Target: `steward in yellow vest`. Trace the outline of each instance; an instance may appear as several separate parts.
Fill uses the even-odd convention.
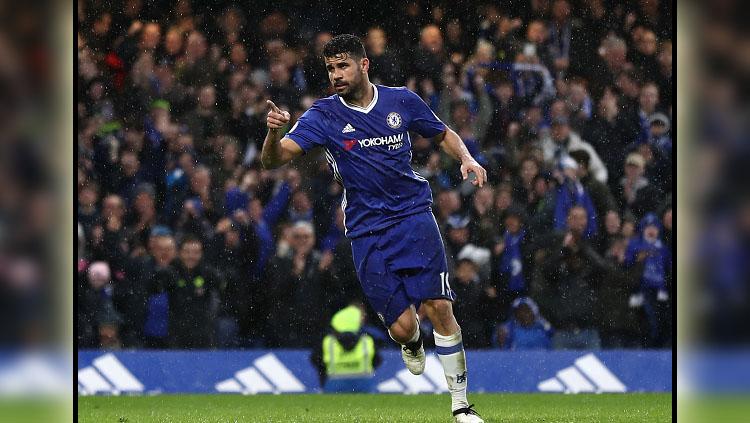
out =
[[[369,391],[374,369],[380,364],[381,359],[375,348],[374,340],[371,336],[361,331],[363,316],[362,310],[357,305],[351,305],[335,313],[331,321],[332,332],[323,337],[320,349],[313,352],[311,359],[318,369],[321,385],[325,391],[334,392],[364,392]]]

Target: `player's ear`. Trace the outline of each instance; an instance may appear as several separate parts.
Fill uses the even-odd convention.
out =
[[[362,69],[363,72],[366,73],[369,71],[369,65],[370,63],[368,58],[367,57],[363,57],[365,58],[360,59],[360,65]]]

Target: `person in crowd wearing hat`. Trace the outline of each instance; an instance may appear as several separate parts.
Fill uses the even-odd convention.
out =
[[[654,211],[658,204],[659,197],[658,191],[649,181],[644,175],[646,163],[642,155],[635,152],[629,154],[626,159],[624,165],[625,175],[620,181],[616,195],[619,202],[619,208],[625,212],[631,212],[638,220],[650,211]]]
[[[511,305],[510,318],[505,322],[496,326],[492,336],[492,345],[497,348],[509,350],[551,349],[554,330],[549,322],[541,316],[537,304],[529,297],[517,297]]]
[[[603,183],[607,183],[608,177],[607,169],[595,149],[587,142],[582,139],[580,135],[575,132],[571,131],[568,118],[564,115],[555,117],[552,121],[551,129],[548,135],[541,142],[545,162],[551,165],[555,164],[564,156],[568,155],[570,151],[577,150],[585,150],[590,155],[590,164],[589,168],[593,177]]]
[[[322,344],[311,353],[311,361],[318,370],[320,384],[325,392],[369,392],[372,388],[373,375],[376,368],[382,363],[382,358],[377,350],[373,337],[362,331],[362,326],[365,319],[364,311],[364,305],[360,303],[354,303],[336,312],[330,322],[331,331],[323,337]]]
[[[630,241],[625,252],[625,265],[629,267],[638,266],[640,278],[640,285],[637,291],[630,297],[630,306],[635,307],[642,307],[648,319],[649,327],[647,346],[652,347],[667,347],[671,339],[671,332],[668,326],[671,319],[670,306],[669,281],[671,276],[672,260],[671,250],[661,241],[661,221],[654,213],[648,213],[639,223],[639,235]]]

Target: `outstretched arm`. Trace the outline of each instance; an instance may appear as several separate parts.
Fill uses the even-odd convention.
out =
[[[472,157],[467,148],[457,133],[455,133],[452,129],[448,129],[435,137],[436,141],[440,144],[444,151],[461,163],[460,169],[463,179],[467,180],[469,172],[475,173],[476,179],[471,182],[476,186],[482,187],[487,180],[487,171]]]
[[[267,125],[269,129],[264,142],[261,154],[261,162],[264,168],[269,169],[277,168],[285,164],[294,158],[300,156],[303,152],[302,148],[294,141],[288,138],[282,138],[283,135],[281,129],[289,122],[290,118],[289,112],[280,110],[272,101],[268,100],[267,103],[270,108],[267,117]]]

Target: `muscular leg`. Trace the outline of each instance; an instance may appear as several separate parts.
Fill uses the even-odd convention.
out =
[[[416,312],[413,305],[410,305],[397,319],[389,328],[389,335],[402,346],[402,357],[407,368],[411,373],[417,375],[422,373],[424,369],[426,357],[424,351],[421,332],[419,326]]]
[[[445,336],[449,336],[456,333],[460,329],[453,314],[451,301],[443,299],[437,299],[433,300],[427,300],[424,302],[425,310],[432,324],[435,331],[440,335]]]
[[[416,312],[414,306],[412,305],[403,312],[393,324],[389,327],[388,332],[392,339],[400,344],[405,345],[411,341],[417,331],[417,327]]]
[[[453,411],[463,409],[469,406],[466,396],[467,382],[466,361],[462,341],[461,332],[452,311],[452,303],[445,299],[426,300],[424,304],[427,315],[432,323],[434,328],[433,334],[435,338],[436,350],[439,359],[443,367],[447,383],[451,394]]]

